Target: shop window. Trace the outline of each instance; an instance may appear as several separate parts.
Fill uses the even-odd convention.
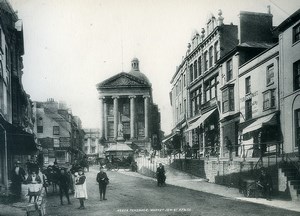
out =
[[[53,135],[60,135],[60,127],[58,126],[53,126]]]
[[[296,90],[300,89],[300,60],[299,60],[293,64],[293,74],[294,86],[294,90]]]
[[[195,80],[198,76],[198,75],[197,68],[198,70],[197,65],[197,59],[194,63],[194,78]]]
[[[202,72],[201,63],[201,55],[198,59],[198,72],[199,76],[200,76]]]
[[[251,77],[250,76],[246,78],[245,81],[245,93],[247,94],[251,93]]]
[[[204,71],[207,71],[208,69],[208,54],[207,50],[204,54]]]
[[[269,90],[263,93],[263,110],[266,110],[271,108],[275,108],[275,90]]]
[[[219,58],[219,53],[218,44],[218,40],[214,45],[214,58],[215,64],[216,62]]]
[[[193,65],[194,64],[190,65],[189,69],[190,73],[190,82],[194,81],[193,80]]]
[[[209,49],[209,67],[212,67],[213,61],[213,49],[212,45]]]
[[[246,117],[245,115],[246,120],[248,120],[252,118],[252,99],[248,99],[250,100],[246,100],[245,103],[245,111]]]
[[[300,24],[299,24],[294,27],[293,28],[293,43],[294,43],[300,40]]]
[[[43,126],[37,126],[37,133],[43,133]]]
[[[267,69],[266,80],[267,78],[266,82],[267,80],[267,85],[273,84],[274,82],[274,66],[273,64],[267,67]]]
[[[230,87],[226,89],[222,92],[222,103],[223,113],[225,113],[229,111],[234,111],[234,88],[232,87]]]
[[[231,80],[233,77],[233,69],[232,60],[231,58],[228,62],[227,60],[226,67],[226,74],[227,82]]]

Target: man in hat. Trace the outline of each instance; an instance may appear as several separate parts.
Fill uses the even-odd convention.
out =
[[[100,201],[105,200],[107,200],[105,196],[106,194],[106,187],[109,182],[109,178],[108,178],[106,173],[104,171],[103,167],[100,167],[100,171],[97,175],[96,181],[99,183],[100,200]]]
[[[23,168],[19,166],[21,165],[20,161],[16,161],[15,165],[11,172],[11,185],[10,189],[13,195],[14,194],[18,200],[19,199],[21,198],[21,187],[22,183],[25,179],[25,172]]]

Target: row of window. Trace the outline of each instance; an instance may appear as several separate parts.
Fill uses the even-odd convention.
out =
[[[210,67],[212,67],[214,63],[218,60],[220,56],[219,53],[219,49],[218,42],[215,42],[214,46],[211,46],[208,51],[205,51],[203,55],[204,56],[199,56],[197,60],[196,60],[189,66],[190,76],[190,82],[191,82],[198,78],[202,73],[203,72],[207,71]]]
[[[53,135],[60,135],[60,127],[58,126],[53,126]],[[44,129],[43,125],[37,125],[37,133],[43,133],[44,132],[43,129]]]

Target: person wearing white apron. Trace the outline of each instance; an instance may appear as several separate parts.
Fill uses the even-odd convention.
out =
[[[79,199],[80,205],[81,206],[77,209],[85,209],[84,202],[88,197],[87,194],[86,181],[86,177],[83,172],[83,169],[79,169],[78,172],[78,176],[75,177],[75,192],[74,197],[78,199]]]
[[[29,175],[26,181],[29,184],[28,188],[29,202],[30,203],[32,199],[33,196],[34,198],[34,202],[36,202],[36,199],[39,193],[41,188],[41,184],[42,182],[40,176],[35,173],[35,171],[33,171],[31,175]]]

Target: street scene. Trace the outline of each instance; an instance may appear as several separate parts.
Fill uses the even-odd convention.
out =
[[[166,0],[157,2],[150,0],[51,0],[0,0],[0,216],[128,215],[179,215],[183,216],[230,215],[300,215],[300,2],[296,0],[285,1],[281,0],[228,0],[225,5],[223,0]]]
[[[86,173],[88,185],[88,200],[86,200],[86,209],[84,212],[85,215],[171,215],[251,215],[298,215],[299,212],[290,211],[248,202],[236,200],[216,195],[187,189],[183,187],[179,187],[168,185],[161,187],[157,187],[155,179],[148,178],[139,174],[130,172],[129,170],[109,171],[107,173],[110,179],[110,183],[107,189],[107,200],[104,202],[99,201],[100,197],[99,195],[98,186],[95,181],[97,172],[99,172],[95,166],[90,171]],[[79,206],[78,200],[71,198],[72,205],[65,205],[61,207],[58,196],[51,195],[47,200],[47,215],[75,215],[79,212],[75,207]]]

